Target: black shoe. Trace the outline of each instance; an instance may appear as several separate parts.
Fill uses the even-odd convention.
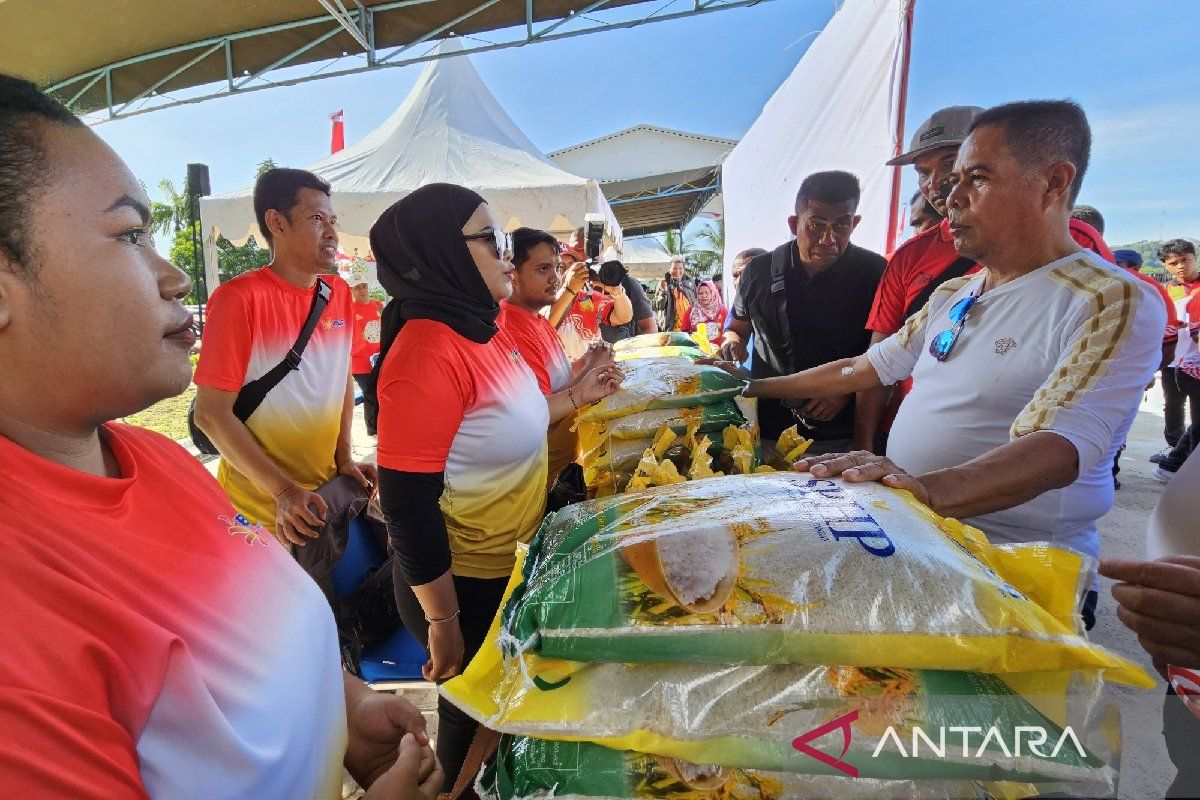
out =
[[[1114,475],[1113,482],[1114,486],[1114,490],[1118,490],[1121,489],[1121,482]]]

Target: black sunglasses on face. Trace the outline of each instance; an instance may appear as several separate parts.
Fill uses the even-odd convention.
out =
[[[498,258],[503,258],[511,249],[510,239],[508,234],[501,230],[489,227],[475,234],[464,235],[463,238],[467,240],[481,240],[491,244],[493,250]]]

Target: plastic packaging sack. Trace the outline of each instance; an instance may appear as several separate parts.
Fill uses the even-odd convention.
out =
[[[577,799],[684,800],[815,800],[819,798],[860,798],[872,800],[893,800],[927,798],[968,798],[978,800],[991,797],[984,785],[963,781],[882,781],[863,778],[816,776],[695,765],[684,761],[633,752],[612,750],[594,744],[504,736],[500,741],[492,785],[499,800],[573,800]]]
[[[583,422],[598,421],[627,415],[648,409],[687,407],[716,403],[739,395],[746,383],[715,366],[696,364],[687,359],[669,358],[627,362],[624,368],[626,377],[620,389],[615,393],[581,411],[577,418]]]
[[[637,335],[617,342],[612,346],[617,353],[627,351],[661,347],[696,347],[696,343],[690,334],[676,331],[674,332],[660,332]]]
[[[665,440],[603,440],[591,449],[581,448],[581,462],[583,466],[585,483],[597,498],[628,491],[634,479],[641,471],[646,477],[655,476],[647,485],[664,485],[689,479],[696,457],[696,453],[689,440],[675,435],[672,430],[663,428],[669,437]],[[714,440],[702,435],[697,441],[706,443],[703,450],[708,459],[707,464],[731,462],[724,452],[723,440],[719,437]]]
[[[854,768],[863,777],[885,779],[947,778],[983,780],[1081,782],[1111,791],[1116,773],[1084,745],[1089,730],[1071,729],[1070,735],[994,675],[951,671],[787,665],[731,667],[698,664],[646,665],[568,662],[525,654],[523,664],[483,658],[443,692],[450,700],[487,727],[510,734],[599,743],[618,750],[633,750],[703,763],[775,771],[837,775],[837,768],[792,745],[796,736],[827,728],[810,746]],[[1098,696],[1101,682],[1081,674],[1070,698],[1084,719]],[[850,742],[843,752],[844,728]]]
[[[794,738],[810,731],[825,729],[809,746],[850,765],[863,777],[892,780],[922,778],[1058,782],[1086,788],[1087,796],[1112,793],[1116,772],[1104,761],[1120,759],[1105,743],[1113,731],[1104,729],[1103,682],[1093,673],[1024,673],[1001,676],[951,671],[788,665],[738,667],[702,664],[637,665],[564,661],[527,653],[505,658],[499,644],[501,623],[496,619],[479,651],[463,673],[442,686],[440,694],[481,724],[506,734],[598,743],[617,750],[632,750],[695,762],[772,771],[836,774],[833,765],[793,745]],[[521,546],[505,599],[519,586],[527,548]]]
[[[664,425],[682,436],[693,426],[701,433],[719,432],[729,425],[741,425],[745,421],[736,404],[729,400],[692,407],[654,409],[639,411],[623,416],[595,422],[579,423],[576,427],[583,452],[606,438],[621,440],[641,440],[652,439]]]
[[[694,360],[706,357],[705,353],[693,346],[668,346],[647,348],[635,350],[622,350],[615,353],[616,362],[622,362],[655,358],[686,358]]]
[[[1091,583],[1094,565],[1090,557],[1041,543],[995,547],[977,530],[935,515],[908,494],[875,483],[853,484],[784,472],[689,482],[575,505],[548,518],[532,542],[523,580],[504,609],[504,643],[512,649],[537,651],[543,656],[586,661],[833,664],[1002,673],[1078,669],[1105,669],[1107,678],[1148,688],[1156,685],[1141,668],[1085,640],[1076,621],[1083,588]]]

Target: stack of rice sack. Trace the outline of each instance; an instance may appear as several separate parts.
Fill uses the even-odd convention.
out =
[[[581,503],[551,516],[520,559],[488,642],[463,675],[442,686],[442,694],[482,723],[505,734],[495,765],[480,781],[479,791],[498,798],[666,798],[727,800],[826,797],[1024,797],[1064,790],[1102,797],[1114,789],[1115,738],[1101,697],[1104,679],[1150,688],[1155,684],[1138,666],[1087,641],[1078,623],[1080,595],[1090,584],[1094,563],[1076,552],[1039,544],[992,546],[979,531],[935,515],[908,495],[876,484],[848,484],[787,471],[693,480]]]
[[[746,384],[717,367],[696,363],[688,358],[666,356],[630,360],[621,364],[627,375],[619,391],[578,413],[576,425],[580,443],[580,461],[591,497],[603,497],[626,491],[649,451],[659,464],[669,461],[680,476],[685,475],[697,459],[718,458],[726,448],[726,428],[744,426],[745,420],[734,399]],[[757,444],[757,434],[747,429],[742,436]],[[750,471],[753,465],[747,464],[745,471]]]

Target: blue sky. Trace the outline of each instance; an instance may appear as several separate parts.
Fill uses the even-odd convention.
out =
[[[1094,127],[1093,161],[1079,201],[1096,205],[1106,217],[1110,243],[1184,235],[1200,237],[1200,52],[1189,32],[1200,30],[1200,4],[1194,0],[1158,0],[1147,4],[1116,0],[917,0],[907,131],[936,109],[949,104],[990,105],[1018,98],[1067,97],[1084,104]],[[834,0],[772,0],[754,7],[472,56],[477,69],[510,116],[547,152],[642,122],[736,139],[747,129],[835,9]],[[384,120],[405,97],[423,67],[415,65],[214,100],[100,125],[95,130],[116,148],[153,192],[160,178],[171,177],[181,186],[186,162],[209,163],[215,192],[249,184],[256,164],[269,156],[281,165],[302,166],[328,154],[330,112],[345,109],[348,142],[359,138]],[[915,188],[910,168],[905,179]]]

